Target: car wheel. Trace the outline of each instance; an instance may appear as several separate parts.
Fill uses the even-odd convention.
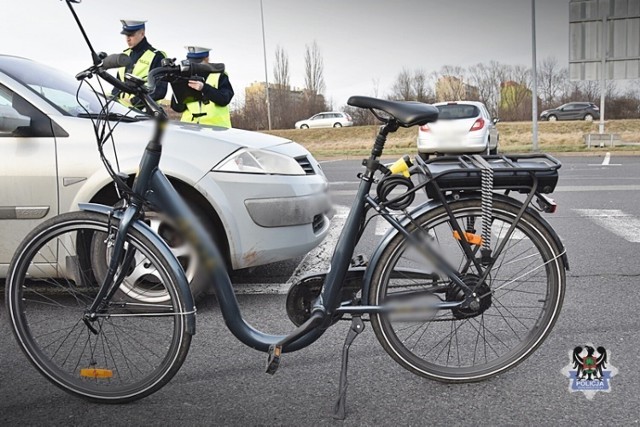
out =
[[[163,214],[147,210],[145,214],[145,221],[166,243],[183,268],[186,277],[189,283],[192,294],[195,299],[203,295],[210,285],[206,272],[200,267],[197,256],[194,250],[181,236],[172,225],[170,220]],[[118,291],[126,300],[143,303],[162,303],[169,300],[169,296],[164,289],[159,291],[153,287],[153,278],[158,272],[147,269],[144,264],[138,265],[134,258],[134,267],[125,278]],[[105,244],[106,236],[102,233],[96,233],[92,240],[92,247],[90,259],[91,267],[98,282],[105,277],[111,257],[110,246]],[[201,218],[203,217],[196,206],[189,204],[193,211]],[[211,234],[211,224],[203,220],[203,224]],[[140,283],[151,284],[146,286]]]
[[[498,150],[499,138],[498,141],[497,140],[495,148],[490,148],[490,139],[488,144],[489,148],[489,155],[496,155],[498,154]]]
[[[555,115],[551,115],[548,117],[548,121],[554,122],[557,121],[557,117]]]
[[[584,118],[585,121],[593,121],[594,118],[593,115],[588,113],[588,114],[585,115]]]
[[[300,129],[309,129],[309,126],[305,124],[304,124],[300,126]]]
[[[333,127],[336,128],[342,127],[342,124],[337,122],[337,123],[334,124]]]

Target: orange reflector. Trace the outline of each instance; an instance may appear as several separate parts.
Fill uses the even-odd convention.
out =
[[[113,371],[109,369],[100,369],[90,368],[80,369],[80,376],[88,378],[113,378]]]
[[[468,232],[464,232],[465,236],[467,242],[474,245],[481,245],[482,243],[482,237],[479,235]],[[454,238],[458,240],[462,240],[461,239],[457,231],[454,231],[453,234]]]

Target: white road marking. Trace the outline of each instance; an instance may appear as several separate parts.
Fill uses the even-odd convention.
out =
[[[637,218],[620,210],[612,209],[574,209],[578,214],[589,219],[598,225],[606,229],[630,242],[636,243],[640,243],[640,219]]]
[[[622,166],[622,164],[612,164],[610,163],[610,159],[611,157],[610,152],[607,152],[604,157],[603,162],[600,164],[588,164],[588,166]]]

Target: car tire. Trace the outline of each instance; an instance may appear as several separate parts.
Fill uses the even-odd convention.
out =
[[[342,124],[338,122],[334,123],[333,127],[335,128],[339,128],[342,127]]]
[[[300,129],[309,129],[309,126],[305,124],[304,124],[300,126]]]
[[[146,212],[145,221],[168,245],[184,269],[193,296],[196,300],[203,296],[210,286],[210,279],[205,270],[199,266],[196,254],[186,242],[182,241],[180,237],[164,216],[155,212]],[[103,244],[106,237],[103,233],[93,237],[90,261],[91,268],[98,282],[105,277],[108,267],[109,256],[107,245]],[[164,303],[164,296],[152,290],[140,288],[128,283],[126,278],[117,293],[130,302],[148,303]],[[207,221],[201,209],[193,203],[187,201],[192,211],[202,220],[202,224],[215,241],[220,241],[216,237],[217,233],[213,228],[213,224]]]
[[[557,117],[554,115],[550,115],[547,120],[551,122],[553,122],[557,121]]]
[[[593,115],[589,113],[587,113],[586,115],[585,113],[584,120],[587,121],[593,121],[594,119]]]
[[[489,145],[488,143],[489,151],[488,149],[489,155],[497,155],[498,153],[499,139],[498,137],[495,148],[490,148],[490,144],[491,140],[489,140]]]

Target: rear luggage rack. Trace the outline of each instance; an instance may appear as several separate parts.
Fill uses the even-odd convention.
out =
[[[416,169],[412,172],[417,175],[424,187],[429,198],[436,198],[438,192],[455,191],[476,191],[482,187],[482,171],[488,164],[493,172],[493,188],[499,190],[513,190],[525,193],[534,192],[549,194],[553,192],[558,182],[558,169],[562,166],[558,160],[546,154],[533,154],[529,155],[482,155],[441,156],[426,161],[416,156]]]

